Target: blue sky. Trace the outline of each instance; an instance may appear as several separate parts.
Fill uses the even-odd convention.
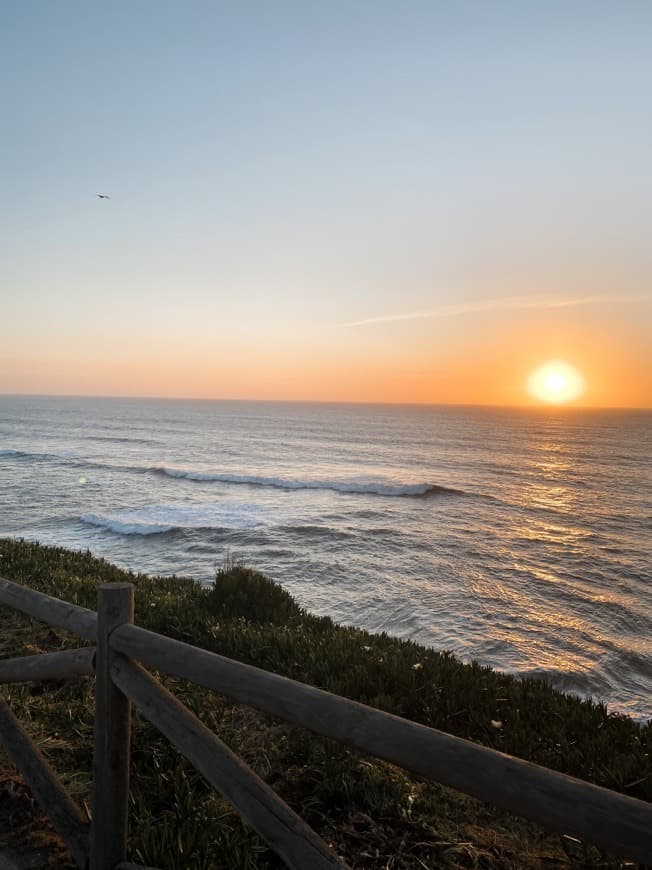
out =
[[[505,348],[519,336],[541,345],[540,355],[572,352],[574,340],[583,364],[597,366],[608,350],[641,403],[652,384],[649,228],[652,224],[651,6],[648,2],[272,3],[28,3],[5,4],[0,12],[0,67],[4,89],[0,272],[8,332],[0,356],[0,390],[72,392],[153,392],[270,397],[309,397],[299,372],[313,372],[319,398],[337,398],[338,366],[360,374],[358,398],[374,398],[391,376],[419,374],[409,398],[452,400],[439,376],[456,365],[469,381],[468,400],[480,400],[483,386],[473,380],[469,354],[492,355],[489,333]],[[571,308],[479,306],[468,317],[403,319],[403,313],[512,297],[601,299]],[[185,377],[163,391],[177,354]],[[513,352],[520,365],[528,365],[518,342]],[[111,387],[109,366],[122,373]]]

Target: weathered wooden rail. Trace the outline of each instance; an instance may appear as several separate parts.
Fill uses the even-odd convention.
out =
[[[130,721],[132,702],[236,809],[291,868],[342,868],[345,864],[328,845],[211,731],[144,669],[143,665],[189,680],[244,703],[388,761],[427,779],[437,781],[543,825],[546,829],[572,835],[636,861],[652,864],[652,805],[318,689],[148,631],[133,624],[133,585],[122,583],[99,586],[97,613],[59,600],[0,578],[0,602],[95,643],[96,647],[0,661],[0,684],[96,674],[92,818],[90,826],[7,705],[0,699],[0,739],[80,867],[95,870],[128,870],[136,866],[127,862]]]

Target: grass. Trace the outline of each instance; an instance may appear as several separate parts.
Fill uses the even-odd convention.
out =
[[[542,680],[519,680],[476,664],[463,665],[452,656],[385,635],[374,635],[308,614],[279,586],[252,570],[235,565],[218,572],[214,587],[206,588],[186,579],[134,576],[88,554],[13,540],[0,540],[0,576],[95,610],[98,583],[129,580],[135,583],[136,622],[144,627],[305,682],[645,800],[652,800],[651,728],[609,713],[603,705],[560,694]],[[536,826],[436,784],[426,783],[404,771],[177,679],[166,678],[163,682],[233,749],[353,866],[371,868],[625,866],[618,858],[563,837],[547,834]],[[277,858],[151,725],[134,713],[130,806],[130,859],[144,865],[183,869],[281,867]],[[11,705],[80,804],[89,803],[93,721],[92,679],[37,687],[6,687]],[[64,633],[0,607],[0,656],[13,656],[83,644]]]

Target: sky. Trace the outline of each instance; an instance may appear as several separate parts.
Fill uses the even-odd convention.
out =
[[[652,407],[652,113],[648,110],[652,79],[652,5],[647,0],[396,2],[217,2],[14,0],[0,6],[0,74],[3,85],[0,175],[0,286],[1,300],[0,393],[19,393],[518,405],[536,402],[525,386],[533,369],[550,360],[563,360],[581,371],[586,390],[574,403],[592,406]]]

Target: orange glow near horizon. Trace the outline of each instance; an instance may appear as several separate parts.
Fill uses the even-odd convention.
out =
[[[279,341],[276,336],[237,337],[214,344],[177,342],[173,353],[164,340],[152,338],[147,346],[116,346],[97,340],[94,347],[68,345],[58,357],[46,353],[0,358],[0,393],[20,393],[180,398],[489,405],[496,406],[603,407],[650,407],[652,394],[652,365],[647,348],[611,331],[568,325],[551,335],[547,328],[523,328],[507,323],[499,330],[470,329],[455,340],[434,342],[428,329],[414,336],[405,324],[390,343],[380,330],[345,334],[345,340],[326,332],[319,340]],[[573,361],[574,377],[553,372],[544,385],[545,394],[530,390],[528,373],[539,372],[546,361]],[[580,378],[584,388],[572,398],[567,391]]]
[[[563,404],[578,398],[584,393],[585,389],[584,379],[578,370],[567,363],[559,361],[549,361],[533,371],[528,378],[528,392],[536,399],[551,404]]]

